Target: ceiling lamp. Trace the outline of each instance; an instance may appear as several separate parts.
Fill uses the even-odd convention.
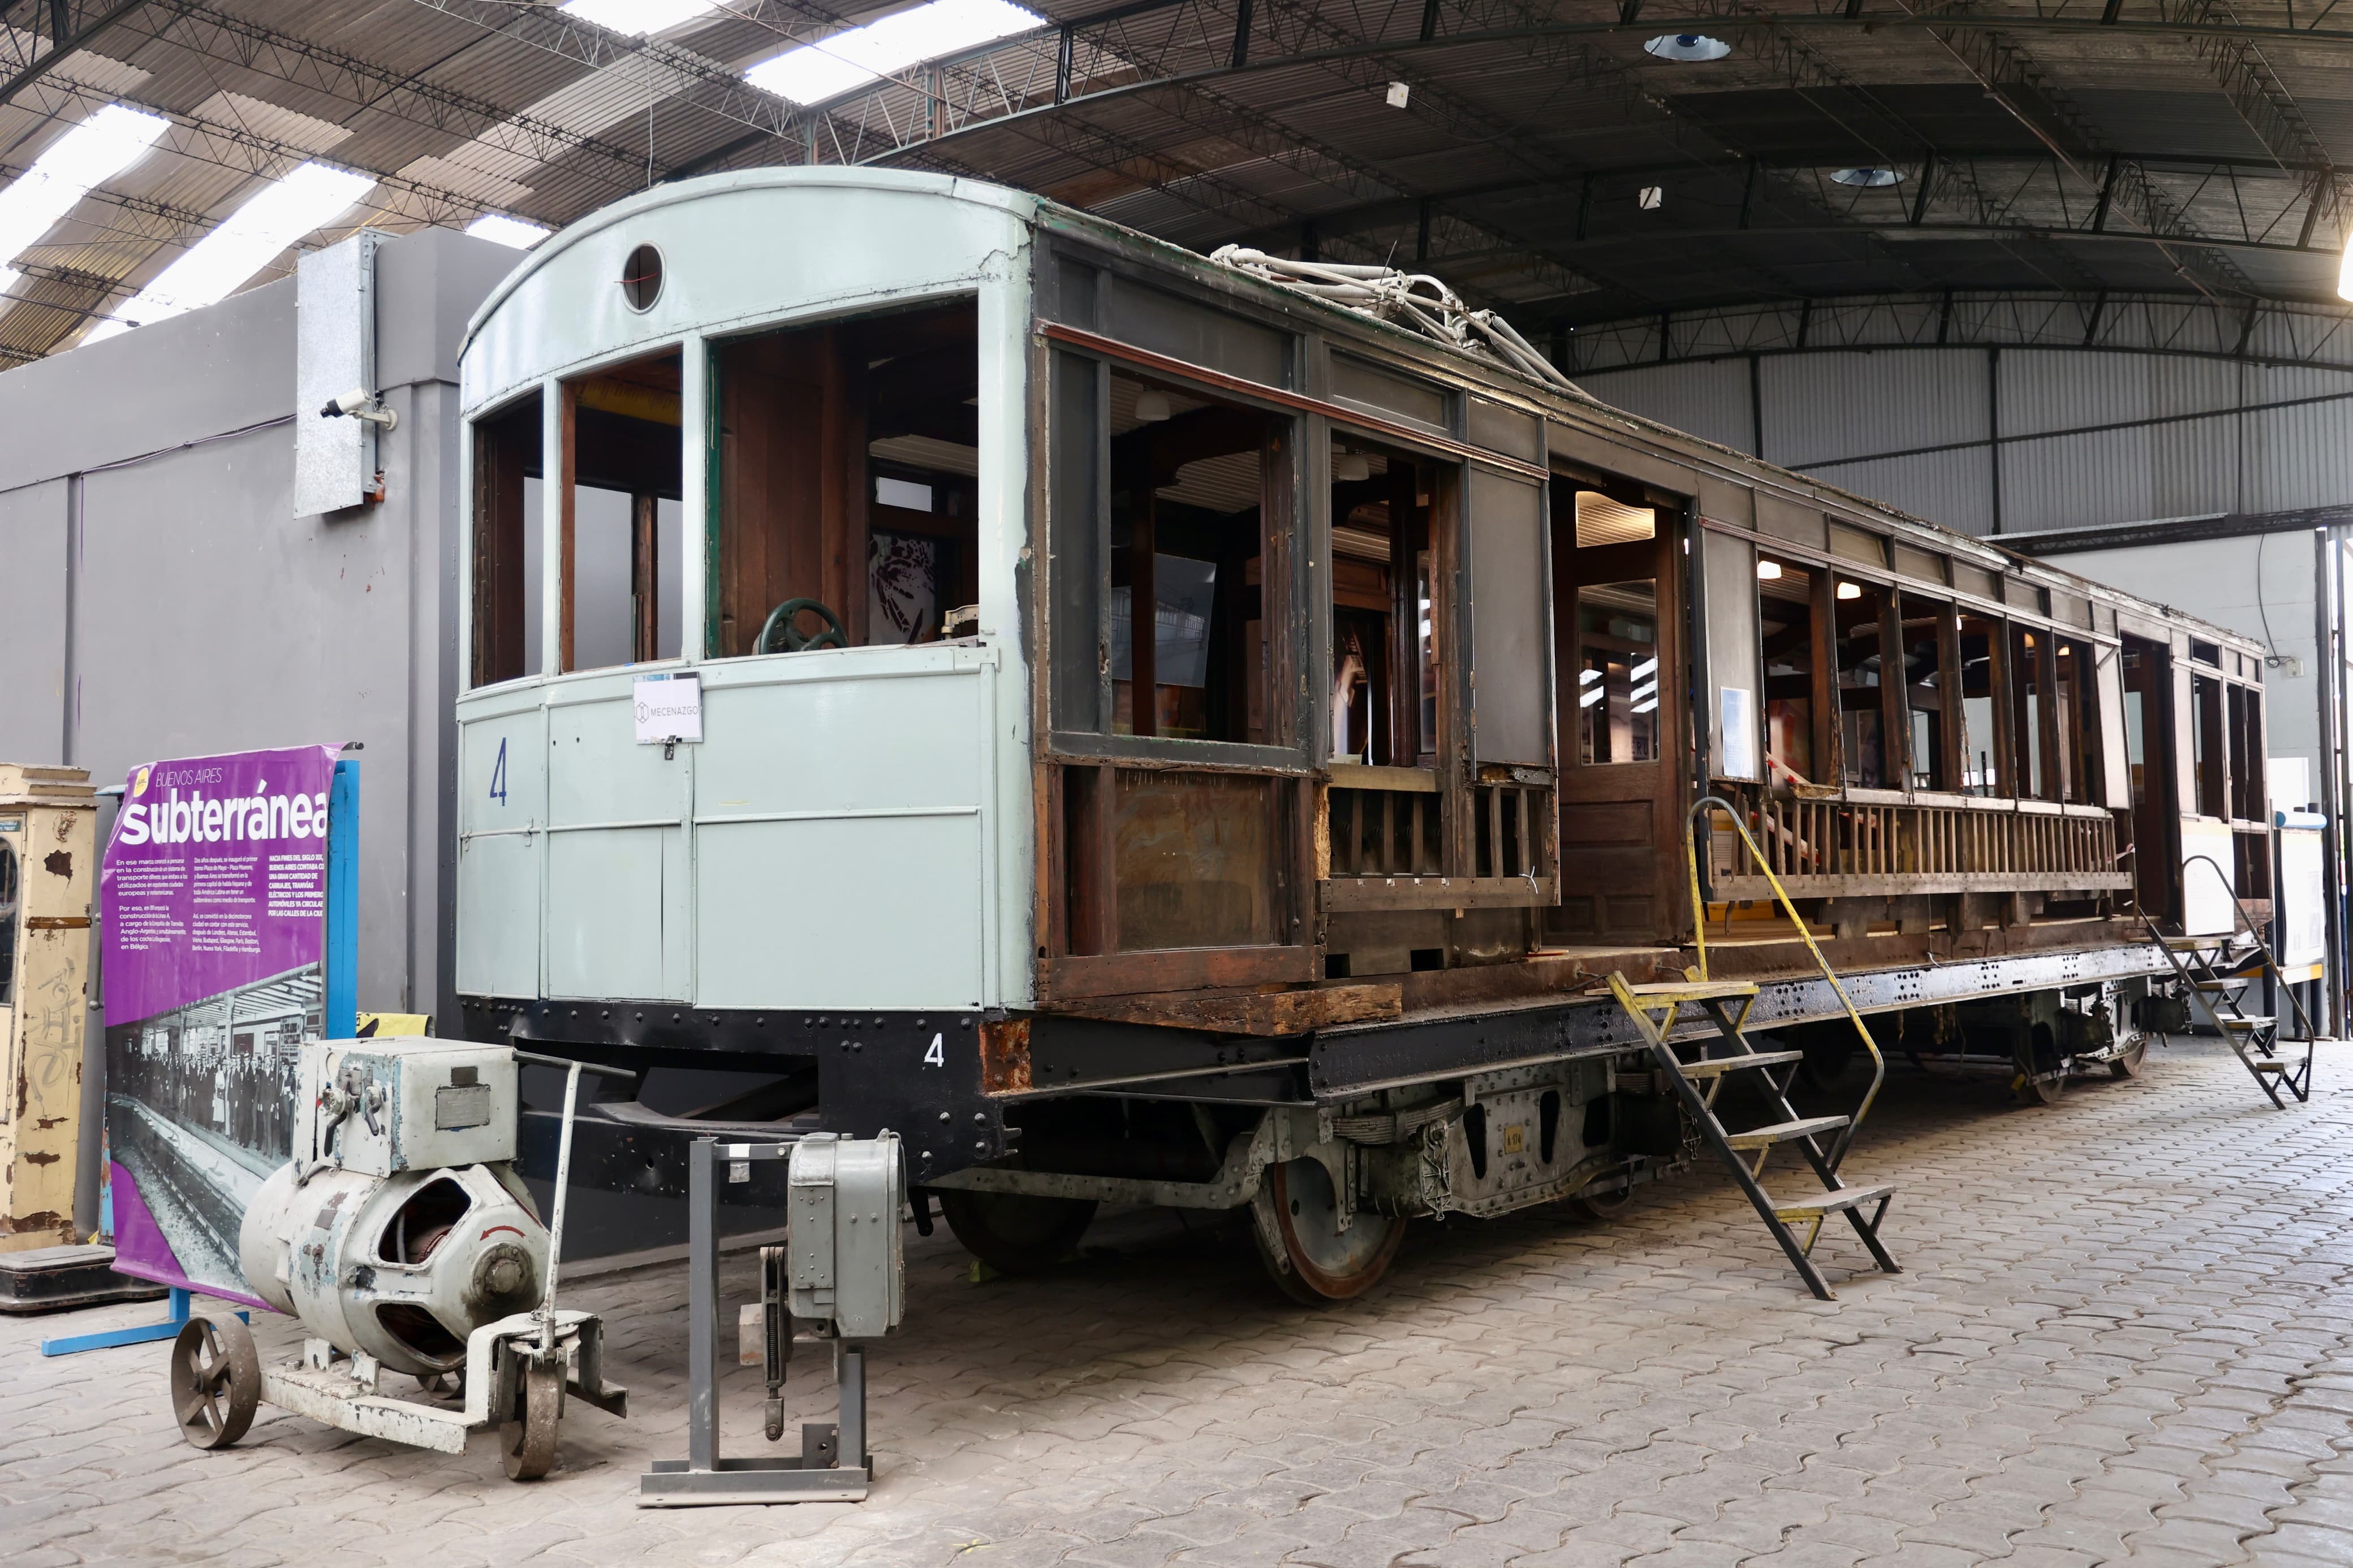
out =
[[[1759,560],[1757,563],[1757,576],[1761,581],[1778,581],[1783,575],[1783,570],[1780,564],[1769,560]]]
[[[1694,34],[1656,36],[1642,45],[1645,52],[1658,58],[1683,62],[1706,62],[1725,58],[1731,51],[1730,45],[1715,37]]]
[[[1133,416],[1140,423],[1154,423],[1167,420],[1171,416],[1171,406],[1166,394],[1155,390],[1144,390],[1138,394],[1133,410]]]
[[[1370,458],[1366,455],[1356,453],[1335,452],[1332,461],[1332,477],[1335,483],[1351,483],[1367,481],[1371,477]]]
[[[1868,188],[1883,188],[1899,184],[1904,175],[1893,169],[1872,167],[1852,167],[1837,170],[1831,176],[1833,182],[1845,185]]]
[[[1853,582],[1842,581],[1837,584],[1835,594],[1838,600],[1848,601],[1860,599],[1862,595],[1862,588]]]

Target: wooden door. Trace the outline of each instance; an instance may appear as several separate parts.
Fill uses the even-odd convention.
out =
[[[1600,506],[1578,545],[1578,486],[1556,478],[1552,512],[1561,900],[1549,923],[1548,936],[1569,944],[1670,941],[1681,922],[1683,858],[1680,820],[1687,724],[1683,708],[1683,590],[1676,515],[1657,508],[1651,538],[1623,538],[1635,528]]]

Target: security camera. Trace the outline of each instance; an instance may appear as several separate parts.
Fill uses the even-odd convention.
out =
[[[376,395],[359,387],[330,400],[321,410],[321,417],[349,416],[375,424],[387,432],[396,427],[396,412],[384,406]]]

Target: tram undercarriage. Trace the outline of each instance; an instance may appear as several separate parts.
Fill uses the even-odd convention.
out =
[[[1370,1288],[1398,1254],[1409,1218],[1453,1215],[1485,1218],[1550,1202],[1603,1219],[1643,1184],[1681,1172],[1702,1154],[1697,1130],[1606,992],[1448,1017],[1340,1026],[1287,1037],[1254,1038],[1059,1016],[733,1016],[628,1004],[472,1006],[475,1027],[617,1065],[693,1065],[775,1073],[765,1085],[689,1117],[662,1116],[632,1100],[590,1106],[575,1131],[575,1181],[657,1196],[683,1192],[687,1142],[712,1133],[903,1131],[923,1220],[934,1198],[966,1250],[1002,1273],[1035,1271],[1071,1257],[1100,1204],[1234,1213],[1280,1289],[1304,1301],[1342,1300]],[[2005,1073],[2022,1103],[2051,1104],[2074,1078],[2138,1076],[2165,996],[2147,948],[2115,946],[1868,972],[1843,978],[1887,1058],[1922,1071]],[[1790,1052],[1803,1094],[1829,1105],[1853,1100],[1857,1037],[1820,980],[1766,981],[1752,1009],[1759,1047]],[[525,1160],[553,1158],[554,1115],[526,1113]],[[749,1203],[782,1200],[756,1183],[729,1195]]]

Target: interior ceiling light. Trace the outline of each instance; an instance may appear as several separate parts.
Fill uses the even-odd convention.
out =
[[[1400,80],[1389,82],[1386,94],[1386,105],[1394,109],[1406,109],[1409,103],[1411,88],[1409,83]]]
[[[567,15],[628,37],[663,32],[712,10],[714,0],[570,0],[560,8]]]
[[[1140,423],[1154,423],[1167,420],[1171,416],[1171,406],[1166,394],[1155,390],[1145,390],[1138,394],[1133,410],[1133,416]]]
[[[1641,210],[1657,210],[1662,206],[1663,198],[1663,187],[1655,185],[1642,187],[1638,194],[1638,207]]]
[[[1778,581],[1783,576],[1783,570],[1779,563],[1767,560],[1759,560],[1757,563],[1757,577],[1762,581]]]
[[[1332,461],[1332,475],[1334,481],[1343,483],[1366,481],[1371,478],[1370,458],[1366,455],[1353,453],[1335,453]]]
[[[1680,34],[1653,37],[1642,45],[1645,52],[1658,58],[1684,62],[1704,62],[1722,59],[1731,53],[1731,45],[1705,35]]]
[[[1863,594],[1861,585],[1852,582],[1842,581],[1837,584],[1836,591],[1837,599],[1849,601],[1860,599]]]
[[[1855,187],[1879,188],[1895,185],[1904,176],[1894,169],[1871,167],[1851,167],[1838,170],[1831,176],[1834,183]]]
[[[1006,0],[932,0],[928,3],[781,54],[749,68],[744,75],[751,84],[797,103],[813,105],[915,64],[1044,26],[1042,18]]]
[[[137,296],[118,305],[83,341],[95,342],[220,300],[291,245],[345,211],[376,184],[373,176],[307,162],[252,196],[147,285]]]
[[[2340,274],[2337,285],[2337,290],[2341,298],[2353,301],[2353,236],[2348,236],[2348,247],[2344,260],[2340,267]]]
[[[530,249],[552,231],[546,226],[504,215],[486,213],[475,219],[464,231],[468,236],[489,240],[518,249]]]
[[[122,172],[147,152],[168,126],[166,119],[118,105],[105,106],[51,143],[24,174],[0,192],[0,290],[12,289],[21,276],[9,264],[39,241],[90,190]]]

